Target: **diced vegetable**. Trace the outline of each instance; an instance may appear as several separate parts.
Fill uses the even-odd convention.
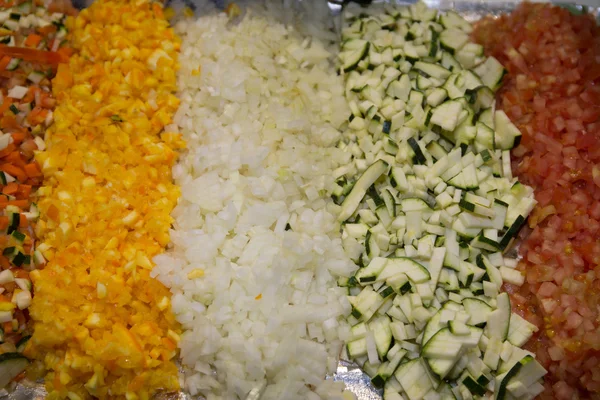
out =
[[[387,397],[404,396],[410,399],[439,398],[451,391],[456,398],[473,398],[494,391],[493,382],[501,377],[502,353],[522,345],[536,331],[525,321],[512,313],[508,294],[499,292],[504,282],[523,283],[522,274],[508,266],[514,262],[501,255],[512,243],[535,203],[531,191],[511,176],[509,149],[517,145],[520,132],[501,111],[494,111],[494,91],[498,88],[505,70],[496,60],[484,57],[482,46],[469,43],[470,25],[454,12],[413,20],[395,19],[395,31],[387,30],[387,18],[402,14],[423,15],[422,4],[387,8],[385,13],[364,16],[346,13],[351,25],[343,30],[342,70],[346,73],[346,92],[352,114],[342,147],[352,154],[351,166],[338,182],[340,189],[348,182],[356,182],[349,193],[335,195],[341,207],[342,237],[352,238],[354,258],[360,268],[348,282],[353,281],[349,302],[352,306],[353,339],[347,344],[348,356],[362,363],[377,386],[383,387]],[[514,382],[509,393],[516,398],[526,398],[538,390],[540,375],[536,372],[520,386]],[[398,348],[406,352],[394,373]],[[389,37],[390,52],[379,41],[379,35]],[[368,54],[354,59],[356,48],[368,49]],[[440,384],[440,380],[451,382],[450,387]],[[362,252],[357,258],[356,245]]]
[[[22,373],[29,364],[29,360],[20,353],[14,352],[10,352],[8,353],[0,354],[0,387],[4,387],[13,379],[18,375]]]
[[[0,261],[2,268],[0,275],[0,303],[2,307],[0,318],[0,342],[2,350],[9,353],[0,354],[0,389],[21,373],[29,361],[19,353],[23,351],[31,333],[28,309],[31,304],[33,288],[30,273],[45,264],[46,260],[38,247],[36,224],[40,214],[37,205],[32,202],[42,181],[43,176],[42,169],[34,159],[34,152],[45,149],[45,130],[53,121],[52,111],[56,102],[52,95],[50,80],[54,75],[58,63],[67,61],[70,52],[65,46],[66,28],[58,29],[55,24],[64,18],[61,13],[52,13],[39,1],[33,8],[31,1],[4,2],[13,6],[0,11],[0,18],[3,22],[0,55],[1,94],[0,99],[0,187],[2,194],[1,202],[0,228],[3,232]]]

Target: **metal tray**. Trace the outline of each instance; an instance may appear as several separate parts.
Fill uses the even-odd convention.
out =
[[[452,10],[456,11],[469,21],[476,21],[485,16],[492,15],[496,16],[512,11],[522,0],[423,0],[429,7],[441,10]],[[382,391],[377,389],[371,384],[370,379],[356,364],[340,359],[336,372],[326,378],[344,382],[348,390],[354,393],[358,400],[382,400]],[[47,393],[42,382],[20,382],[10,394],[5,389],[0,390],[0,400],[21,400],[44,399]],[[578,0],[574,1],[563,0],[550,2],[569,9],[572,13],[592,13],[600,25],[600,0]],[[333,23],[337,28],[341,27],[341,18],[343,7],[347,0],[328,0],[328,5]],[[204,397],[194,397],[181,391],[177,393],[159,393],[154,396],[154,400],[202,400]],[[409,5],[414,3],[418,0],[373,0],[372,5],[387,3],[402,5]],[[73,0],[73,5],[80,9],[84,8],[93,2],[93,0]],[[228,0],[212,0],[218,7],[222,7]],[[182,0],[186,3],[194,5],[195,0]],[[288,4],[298,0],[280,0]],[[546,2],[538,0],[529,0],[535,2]]]

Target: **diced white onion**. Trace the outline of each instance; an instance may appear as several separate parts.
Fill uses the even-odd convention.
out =
[[[281,6],[270,2],[268,10],[257,1],[255,14],[250,13],[232,30],[225,14],[182,20],[175,27],[182,40],[179,79],[181,104],[169,131],[179,131],[187,142],[187,150],[173,169],[173,177],[183,193],[172,215],[174,220],[170,250],[154,259],[156,266],[151,274],[172,290],[172,309],[184,332],[179,343],[185,372],[183,386],[192,394],[213,398],[243,398],[258,385],[268,382],[269,397],[302,400],[312,397],[308,384],[318,393],[342,395],[339,384],[324,383],[326,375],[335,369],[342,342],[351,336],[346,317],[351,309],[345,289],[337,287],[337,275],[351,277],[357,267],[345,254],[330,195],[335,183],[332,171],[349,161],[344,151],[335,147],[349,112],[344,96],[343,78],[335,74],[330,53],[317,37],[336,38],[312,16],[328,16],[326,2],[304,4],[311,23],[296,26],[311,31],[312,39],[303,45],[304,37],[294,28],[281,24]],[[198,269],[205,271],[201,278],[189,273]],[[158,52],[149,60],[152,65],[159,57]]]
[[[8,93],[8,97],[16,99],[21,99],[27,94],[28,90],[28,88],[23,86],[14,86],[14,87],[10,89]]]

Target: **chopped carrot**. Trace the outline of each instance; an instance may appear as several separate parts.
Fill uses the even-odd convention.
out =
[[[55,52],[42,50],[32,49],[24,47],[10,47],[3,45],[0,48],[0,55],[5,55],[18,58],[35,63],[50,64],[58,64],[68,62],[68,54],[65,52]]]
[[[30,124],[34,126],[38,125],[44,122],[48,114],[48,110],[42,108],[38,106],[37,106],[28,114],[27,119]]]
[[[28,103],[32,102],[35,98],[35,95],[39,90],[40,89],[35,86],[30,86],[28,91],[21,101],[23,103]]]
[[[21,228],[25,228],[27,227],[29,222],[24,214],[19,214],[20,219],[19,222],[19,227]]]
[[[18,183],[12,182],[10,183],[9,183],[2,189],[2,193],[9,195],[11,195],[17,192],[19,187]]]
[[[0,121],[0,123],[3,128],[3,130],[12,130],[21,128],[21,126],[18,122],[15,116],[12,112],[7,112],[9,113],[5,113]]]
[[[12,59],[12,57],[6,56],[5,56],[0,59],[0,70],[4,71]]]
[[[21,78],[25,79],[27,77],[26,76],[22,71],[18,70],[12,71],[4,70],[0,70],[0,77],[9,78]]]
[[[10,200],[8,201],[4,200],[0,200],[0,209],[6,208],[8,206],[14,206],[18,207],[22,210],[27,210],[30,204],[29,200],[25,199],[20,199],[22,200]]]
[[[20,169],[22,169],[26,164],[21,155],[19,151],[15,151],[5,157],[4,162],[12,164],[16,167]]]
[[[61,54],[62,57],[67,59],[68,62],[68,60],[71,55],[73,55],[74,51],[72,48],[68,47],[62,47],[57,50],[57,53]]]
[[[26,47],[33,47],[33,48],[37,47],[42,40],[43,38],[39,35],[34,33],[30,33],[32,34],[29,34],[24,43]]]
[[[3,102],[0,106],[0,114],[3,114],[10,109],[10,105],[12,105],[12,101],[10,98],[6,97],[4,97],[4,101]]]
[[[46,35],[56,32],[56,26],[53,24],[43,27],[40,27],[36,30],[40,33]]]
[[[15,277],[18,278],[25,279],[29,279],[29,272],[23,269],[19,268],[15,268],[13,271]]]
[[[37,163],[34,162],[29,164],[25,165],[24,170],[28,177],[32,178],[42,176],[42,173]]]
[[[11,264],[10,262],[5,256],[1,255],[0,256],[0,266],[2,270],[10,268]],[[7,226],[3,228],[4,230],[8,226],[8,222],[7,221]],[[7,218],[6,216],[5,218]]]
[[[0,165],[0,170],[1,170],[11,175],[21,182],[24,182],[27,178],[26,174],[25,173],[22,169],[15,166],[11,164],[2,164],[4,165]]]
[[[27,136],[26,133],[22,132],[15,132],[11,134],[13,139],[13,142],[18,145],[19,144],[21,144],[26,137]]]
[[[14,182],[5,184],[0,183],[0,249],[17,245],[15,238],[7,234],[8,227],[18,222],[18,231],[26,235],[24,242],[18,245],[20,251],[24,254],[32,255],[38,244],[34,229],[36,220],[28,220],[25,212],[30,209],[33,191],[40,186],[44,178],[40,165],[35,162],[34,155],[38,148],[36,136],[44,136],[48,116],[56,106],[57,101],[53,94],[60,85],[51,85],[52,79],[61,65],[65,75],[70,75],[68,62],[73,50],[63,46],[62,37],[58,38],[56,34],[58,29],[53,23],[43,27],[20,26],[15,32],[0,27],[0,36],[15,36],[19,47],[0,44],[0,80],[7,78],[0,92],[0,130],[10,135],[10,143],[0,151],[0,170],[14,178]],[[0,0],[0,8],[5,9],[25,1],[31,5],[31,13],[59,11],[71,14],[77,12],[71,5],[71,0]],[[15,343],[27,332],[23,330],[29,319],[27,310],[16,309],[10,322],[4,324],[0,322],[0,329],[4,330],[7,342]],[[17,266],[11,259],[0,252],[0,271],[10,269],[17,278],[30,279],[26,266]],[[15,282],[8,282],[0,285],[8,302],[19,289]],[[28,88],[24,96],[18,99],[8,98],[7,92],[16,85],[22,85]],[[57,220],[60,212],[56,206],[42,207],[50,216],[54,215]],[[33,70],[44,74],[36,85],[34,77],[28,78]],[[72,76],[62,80],[72,85]],[[13,381],[21,380],[26,375],[20,374]],[[54,387],[59,389],[63,387],[59,380]],[[5,210],[14,206],[13,213]],[[23,107],[36,104],[32,109]],[[25,61],[17,64],[16,59]],[[14,64],[16,68],[6,69]],[[40,6],[46,10],[36,9]]]
[[[42,176],[42,171],[37,163],[33,162],[26,165],[23,169],[29,178],[35,178],[39,176]],[[31,186],[29,188],[31,191]]]
[[[0,158],[3,158],[15,151],[16,147],[15,144],[11,143],[5,149],[1,150],[0,151]]]
[[[20,184],[18,189],[17,196],[23,198],[28,199],[31,193],[32,187],[31,185],[25,184]],[[28,165],[31,165],[29,163],[26,167],[26,169]],[[37,164],[35,164],[36,166],[37,168]]]
[[[29,206],[30,203],[29,200],[25,199],[21,200],[11,200],[7,202],[7,205],[11,205],[16,206],[22,209],[22,210],[26,210]]]

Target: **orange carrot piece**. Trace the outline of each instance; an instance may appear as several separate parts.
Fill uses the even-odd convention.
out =
[[[19,151],[14,151],[14,152],[10,154],[5,157],[4,162],[11,164],[16,167],[20,169],[22,169],[26,164],[23,160],[22,156]]]
[[[0,77],[11,79],[9,78],[20,78],[24,79],[28,76],[20,70],[9,71],[7,70],[0,70]]]
[[[2,190],[2,193],[9,195],[11,195],[17,192],[19,188],[19,184],[18,184],[14,182],[10,182],[12,183],[8,183]]]
[[[3,127],[3,130],[16,130],[22,128],[22,126],[18,123],[16,118],[12,111],[10,111],[5,113],[0,121],[1,126]]]
[[[7,202],[7,205],[11,205],[16,206],[22,209],[23,210],[27,210],[29,206],[30,203],[28,199],[23,199],[19,200],[11,200]]]
[[[18,197],[21,198],[28,199],[30,195],[32,190],[32,186],[27,184],[20,184],[17,193],[18,193]]]
[[[19,228],[27,228],[28,226],[28,221],[24,214],[19,214],[20,219],[19,222]]]
[[[35,63],[50,64],[58,64],[68,62],[68,54],[65,52],[56,52],[33,49],[25,47],[9,47],[4,45],[0,45],[0,54],[18,58]]]
[[[36,30],[40,33],[47,36],[52,33],[56,32],[56,27],[54,24],[43,27],[40,27]]]
[[[63,59],[65,59],[67,60],[63,62],[68,62],[68,60],[70,57],[74,52],[74,50],[72,48],[68,47],[62,47],[57,50],[58,55],[59,53]]]
[[[40,124],[44,122],[48,114],[48,110],[42,108],[38,106],[37,106],[28,114],[27,119],[30,124],[35,126]]]
[[[42,172],[37,163],[33,162],[28,164],[23,168],[28,177],[32,178],[42,176]]]
[[[21,268],[15,268],[13,271],[15,277],[18,278],[25,279],[29,279],[29,272]]]
[[[23,170],[11,164],[2,164],[4,165],[0,165],[0,170],[5,172],[11,175],[17,179],[18,181],[23,182],[27,179],[27,176]]]
[[[34,33],[30,33],[32,34],[29,34],[24,43],[26,47],[33,47],[33,48],[37,47],[42,40],[43,38],[39,35]]]
[[[6,97],[5,97],[3,102],[0,106],[0,115],[5,113],[5,112],[9,110],[10,105],[12,104],[12,100],[10,98]]]
[[[1,256],[0,254],[0,267],[2,270],[10,268],[11,264],[11,263],[5,256]],[[8,225],[5,227],[1,229],[6,229]]]
[[[1,150],[0,151],[0,158],[3,158],[13,153],[16,149],[16,147],[14,143],[10,143],[5,149]]]
[[[14,206],[18,207],[22,210],[28,210],[29,208],[30,203],[28,199],[21,199],[19,200],[12,200],[8,201],[4,200],[0,200],[0,210],[2,210],[8,206]],[[26,219],[23,215],[22,218]]]
[[[21,101],[21,103],[28,103],[32,102],[35,98],[35,94],[38,90],[39,92],[39,88],[35,86],[30,86],[28,91]]]
[[[5,56],[0,59],[0,70],[4,71],[12,59],[12,57],[6,56]]]
[[[3,230],[7,228],[9,223],[8,217],[6,216],[0,216],[0,230]]]
[[[11,134],[13,139],[13,142],[17,145],[21,144],[26,137],[26,134],[23,132],[15,132]]]

